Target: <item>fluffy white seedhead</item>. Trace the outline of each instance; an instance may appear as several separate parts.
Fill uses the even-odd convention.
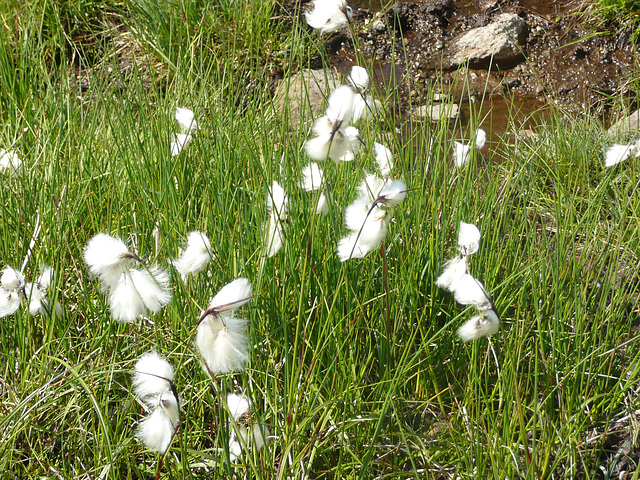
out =
[[[370,82],[370,78],[366,69],[362,67],[358,66],[353,66],[347,79],[350,84],[358,91],[361,93],[367,90]]]
[[[386,236],[388,219],[387,221],[386,212],[378,207],[374,207],[371,211],[364,222],[358,230],[343,238],[339,241],[337,250],[338,256],[342,262],[354,258],[363,258],[380,244]]]
[[[160,356],[154,349],[142,355],[135,365],[132,380],[134,392],[135,396],[149,405],[158,398],[158,396],[167,391],[171,391],[171,383],[174,377],[174,370],[167,360]]]
[[[374,142],[374,146],[373,144],[375,159],[377,164],[383,177],[388,177],[394,165],[392,151],[391,153],[390,149],[380,143]]]
[[[319,215],[325,215],[328,213],[329,205],[328,196],[324,193],[320,193],[318,199],[315,213]]]
[[[3,269],[2,274],[0,277],[0,284],[2,288],[8,291],[17,291],[23,288],[25,284],[25,279],[22,273],[10,266],[8,266]]]
[[[636,150],[636,144],[626,145],[616,144],[609,147],[605,150],[605,167],[611,167],[623,161],[628,159]]]
[[[459,304],[464,305],[473,305],[482,310],[488,310],[492,308],[491,301],[487,292],[481,282],[476,279],[470,274],[466,273],[458,281],[454,283],[453,288],[454,297]]]
[[[500,326],[500,322],[498,317],[493,310],[487,310],[479,315],[472,317],[463,325],[459,328],[457,333],[460,338],[465,342],[477,339],[486,336],[492,335],[498,332]]]
[[[165,305],[169,304],[172,298],[170,288],[170,276],[166,271],[154,265],[147,270],[142,270],[130,269],[130,273],[133,287],[141,299],[145,307],[155,313],[159,312]]]
[[[369,202],[372,202],[377,199],[380,193],[385,186],[386,182],[381,178],[375,174],[368,174],[360,183],[357,188],[358,194],[360,198],[365,199]]]
[[[407,190],[407,187],[404,181],[400,180],[395,180],[391,181],[387,181],[383,189],[378,193],[378,201],[389,207],[397,205],[405,199]]]
[[[312,8],[305,12],[305,17],[308,25],[315,29],[328,33],[332,32],[348,24],[352,16],[352,9],[348,7],[345,0],[313,0],[312,4]]]
[[[53,280],[54,274],[54,270],[51,266],[43,265],[41,275],[37,279],[37,283],[41,289],[48,290]]]
[[[164,392],[158,400],[158,406],[151,414],[141,421],[137,431],[136,436],[146,447],[159,453],[165,453],[171,442],[173,434],[179,423],[179,404],[172,392]]]
[[[52,307],[51,303],[47,298],[48,290],[39,283],[25,283],[25,296],[29,302],[29,314],[33,316],[40,314],[51,316],[55,312],[56,317],[60,317],[62,314],[62,308],[59,302],[56,301],[54,306]]]
[[[481,150],[485,146],[487,138],[486,132],[482,129],[477,129],[476,134],[476,136],[475,145],[478,150]]]
[[[252,298],[252,283],[246,278],[239,278],[225,285],[209,302],[209,309],[216,309],[220,312],[226,312],[230,315],[236,310],[247,303]]]
[[[476,253],[479,248],[479,244],[481,237],[480,231],[475,225],[462,222],[460,222],[458,241],[459,248],[462,255],[468,255]]]
[[[367,219],[372,205],[366,198],[359,197],[351,204],[345,208],[345,225],[351,230],[356,232],[360,230]]]
[[[267,248],[266,255],[269,259],[280,251],[284,243],[284,226],[281,221],[272,210],[269,217],[266,228],[266,244]]]
[[[307,153],[312,160],[321,161],[331,158],[336,162],[353,160],[360,149],[359,132],[355,127],[344,127],[344,125],[339,129],[335,130],[333,122],[326,115],[318,118],[314,124],[313,130],[317,136],[306,141],[305,144],[305,149]]]
[[[184,280],[189,275],[203,271],[207,266],[212,258],[211,242],[205,233],[195,231],[188,234],[186,249],[182,251],[180,257],[170,262],[181,275]]]
[[[9,152],[3,149],[0,149],[0,174],[6,172],[12,177],[16,177],[20,175],[22,171],[22,162],[18,156],[15,152]]]
[[[121,239],[112,237],[101,232],[90,239],[84,252],[84,259],[88,266],[91,274],[100,278],[108,288],[113,288],[119,282],[123,269],[123,261],[130,256],[129,250]]]
[[[269,211],[275,211],[276,215],[282,220],[286,219],[289,206],[289,199],[287,194],[278,182],[274,181],[270,189],[267,198],[267,207]]]
[[[358,94],[354,97],[353,112],[351,121],[355,124],[361,119],[368,120],[374,117],[381,109],[381,103],[370,95],[363,96]]]
[[[171,153],[172,156],[177,156],[182,150],[188,146],[192,139],[192,135],[179,133],[180,134],[175,134],[174,138],[170,145]]]
[[[284,190],[277,181],[274,181],[267,197],[267,205],[269,212],[269,219],[266,226],[267,244],[267,257],[272,257],[280,250],[284,242],[284,225],[283,223],[286,219],[289,206],[289,199]]]
[[[299,186],[308,192],[314,191],[320,189],[322,185],[324,176],[322,170],[317,163],[311,162],[303,168],[302,173],[302,177],[299,183]]]
[[[190,109],[177,107],[179,108],[176,108],[175,117],[183,133],[189,134],[198,129],[197,123],[194,118],[194,113]]]
[[[270,431],[266,425],[258,424],[253,424],[246,426],[235,426],[230,435],[229,444],[230,459],[235,462],[242,452],[245,449],[249,450],[253,448],[258,452],[269,443]]]
[[[353,112],[353,105],[355,94],[351,87],[344,85],[334,90],[329,97],[327,106],[326,115],[333,125],[341,128],[345,128],[350,123]]]
[[[458,256],[445,263],[443,273],[436,279],[435,284],[437,287],[445,290],[451,292],[455,290],[455,286],[460,279],[467,273],[467,256]]]
[[[208,368],[214,374],[224,374],[242,371],[249,360],[249,342],[246,330],[246,320],[240,319],[230,316],[219,316],[208,315],[198,326],[196,338],[196,345]]]
[[[454,163],[457,167],[461,167],[465,165],[468,161],[470,156],[471,146],[455,141],[453,149],[453,159]]]
[[[21,302],[21,293],[16,291],[8,291],[0,287],[0,318],[11,315],[17,311],[20,306]]]
[[[243,416],[249,413],[252,406],[252,402],[247,396],[243,395],[232,394],[228,394],[226,399],[228,411],[230,415],[233,420],[237,421]]]
[[[128,269],[120,275],[120,279],[110,291],[109,295],[110,311],[112,317],[119,322],[132,322],[145,313],[145,305],[143,300],[139,294],[133,282],[131,274]]]

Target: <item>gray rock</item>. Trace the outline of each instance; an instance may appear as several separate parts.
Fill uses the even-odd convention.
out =
[[[495,21],[488,25],[470,30],[454,40],[452,45],[453,53],[451,60],[452,66],[456,67],[468,61],[470,67],[475,68],[499,68],[503,69],[513,67],[523,59],[523,50],[528,30],[528,24],[521,18],[514,14],[506,13],[499,16]]]
[[[288,79],[283,79],[277,87],[275,97],[275,104],[278,112],[288,120],[292,127],[296,127],[301,122],[311,121],[317,117],[325,106],[329,93],[339,85],[338,75],[334,70],[328,69],[326,70],[303,70]]]
[[[612,136],[622,136],[631,133],[640,131],[639,123],[640,117],[640,110],[636,110],[636,111],[625,117],[621,119],[609,128],[608,133]]]
[[[454,103],[445,103],[443,104],[439,104],[425,105],[417,108],[414,112],[414,116],[419,119],[428,119],[433,122],[446,121],[452,121],[456,119],[460,112],[459,106]]]

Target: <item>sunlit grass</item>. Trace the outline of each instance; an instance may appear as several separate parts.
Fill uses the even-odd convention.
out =
[[[446,129],[411,121],[405,141],[389,116],[360,129],[366,144],[357,162],[322,165],[334,198],[326,218],[312,215],[316,198],[298,187],[309,123],[293,130],[274,109],[265,77],[268,67],[259,62],[265,38],[277,38],[288,69],[305,67],[313,39],[301,26],[278,31],[271,19],[283,15],[272,2],[255,2],[244,12],[232,5],[187,4],[155,5],[140,3],[128,19],[137,40],[162,68],[150,71],[119,63],[117,53],[109,50],[84,89],[66,63],[44,64],[39,43],[2,43],[0,50],[0,148],[13,149],[24,161],[24,174],[14,181],[4,177],[0,197],[0,250],[3,263],[21,267],[38,219],[42,227],[24,274],[33,279],[44,262],[56,268],[55,289],[65,311],[63,318],[30,317],[24,309],[0,321],[0,467],[12,478],[184,478],[188,477],[321,478],[545,478],[552,474],[589,478],[616,465],[610,443],[612,432],[630,432],[628,415],[638,410],[638,348],[634,340],[638,292],[638,192],[635,160],[604,171],[602,164],[602,126],[555,115],[537,126],[538,139],[505,138],[498,147],[457,170],[450,161],[452,135]],[[202,230],[211,239],[214,258],[207,270],[184,283],[173,270],[173,302],[159,313],[132,324],[118,324],[109,317],[108,302],[81,258],[88,239],[101,231],[121,237],[151,264],[175,258],[189,231]],[[395,212],[384,246],[361,260],[338,261],[335,244],[346,233],[342,214],[365,170],[373,169],[372,141],[385,143],[395,155],[394,177],[403,178],[411,191]],[[253,281],[255,298],[241,310],[249,322],[252,362],[243,374],[213,378],[203,369],[193,343],[199,315],[220,287],[241,275]],[[132,437],[143,412],[131,393],[131,369],[141,354],[155,347],[176,368],[175,384],[184,401],[181,424],[163,463]],[[475,223],[483,234],[480,250],[470,259],[470,270],[488,289],[504,324],[495,336],[463,345],[454,332],[475,310],[457,305],[451,295],[434,287],[444,261],[455,252],[459,221]],[[237,464],[229,463],[227,418],[223,398],[240,389],[253,400],[255,421],[267,424],[273,436],[269,448],[244,454]],[[265,258],[266,196],[274,179],[289,193],[291,204],[283,249],[271,259]],[[190,145],[175,158],[169,151],[176,105],[193,108],[200,128]],[[220,24],[245,31],[235,43],[217,38]],[[138,20],[143,13],[166,19],[156,24]],[[26,82],[25,71],[38,81]]]

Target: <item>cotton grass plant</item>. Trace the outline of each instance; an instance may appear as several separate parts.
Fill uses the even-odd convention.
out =
[[[454,135],[441,127],[410,122],[412,141],[401,141],[385,111],[359,129],[362,150],[349,162],[318,161],[331,196],[326,216],[314,215],[317,198],[297,186],[309,158],[304,148],[313,121],[296,129],[262,109],[272,100],[266,88],[244,88],[269,72],[262,67],[271,39],[289,50],[292,69],[307,65],[309,48],[319,37],[293,28],[282,41],[274,3],[219,5],[219,11],[186,2],[183,13],[173,5],[141,2],[130,12],[131,34],[153,58],[159,71],[108,60],[125,89],[106,68],[96,68],[88,87],[78,86],[65,65],[45,64],[35,37],[0,33],[0,93],[3,145],[20,154],[24,172],[0,191],[3,226],[0,239],[5,265],[26,257],[38,212],[43,226],[24,271],[25,281],[37,278],[44,262],[56,271],[49,293],[64,305],[64,317],[31,316],[24,307],[1,320],[0,467],[18,478],[43,477],[119,479],[153,477],[355,478],[588,477],[623,461],[611,447],[614,432],[631,432],[637,408],[638,352],[635,335],[638,180],[632,158],[611,170],[603,167],[603,146],[608,144],[599,124],[556,116],[536,126],[539,140],[504,140],[482,160],[472,157],[462,170],[449,160]],[[172,301],[140,322],[112,322],[108,299],[82,258],[87,244],[98,231],[126,241],[113,262],[100,258],[107,271],[122,272],[122,256],[132,252],[149,265],[166,268],[172,284]],[[455,330],[473,315],[434,283],[454,250],[460,222],[473,220],[483,231],[479,250],[470,258],[469,271],[484,285],[500,312],[501,328],[489,338],[462,343]],[[360,193],[357,188],[369,173],[406,183],[406,198],[393,208],[383,245],[363,258],[340,262],[335,246],[346,231],[344,210]],[[242,317],[247,349],[240,369],[211,375],[197,346],[198,326],[225,315],[224,305],[249,298],[240,294],[217,301],[213,292],[237,278],[252,279],[252,299],[228,315]],[[131,379],[137,361],[154,349],[173,367],[178,400],[169,387],[139,403]],[[290,198],[284,247],[273,257],[265,256],[266,193],[276,180]],[[177,259],[189,232],[206,232],[212,247],[210,263],[185,283],[168,261]],[[166,139],[175,130],[175,105],[193,105],[199,128],[196,139],[173,159]],[[135,439],[142,419],[153,414],[168,417],[173,437],[155,444],[164,456]],[[25,7],[21,18],[11,16],[6,26],[39,32],[43,17]],[[251,398],[250,415],[232,422],[228,394]],[[381,172],[374,141],[393,152],[389,173]],[[25,38],[21,55],[14,57],[14,38]],[[125,258],[126,268],[145,269],[136,258]],[[232,33],[221,26],[234,26],[237,43],[224,43]],[[371,203],[381,191],[366,187]],[[259,450],[256,425],[266,442]],[[294,10],[295,20],[304,22],[304,11]],[[21,81],[25,70],[39,81]]]

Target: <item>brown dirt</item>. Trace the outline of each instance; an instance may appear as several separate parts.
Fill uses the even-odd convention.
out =
[[[638,84],[630,80],[638,69],[630,37],[632,30],[628,28],[615,35],[601,35],[589,38],[590,30],[580,22],[585,18],[576,14],[579,6],[575,0],[461,0],[425,0],[418,3],[398,3],[384,11],[375,11],[381,7],[370,0],[354,6],[354,24],[360,51],[375,64],[376,83],[386,90],[396,88],[398,92],[395,109],[406,114],[409,105],[423,105],[433,92],[451,94],[459,102],[484,100],[485,110],[507,114],[506,110],[511,103],[503,101],[507,97],[513,100],[522,117],[551,103],[560,104],[573,114],[596,113],[608,123],[612,105],[636,101]],[[507,12],[517,14],[529,24],[529,31],[524,48],[524,61],[510,69],[499,71],[451,69],[444,68],[452,40],[465,31],[491,23],[499,15]],[[354,44],[347,31],[333,37],[329,44],[332,64],[345,74],[355,62]],[[493,128],[504,131],[507,126],[498,119]]]

